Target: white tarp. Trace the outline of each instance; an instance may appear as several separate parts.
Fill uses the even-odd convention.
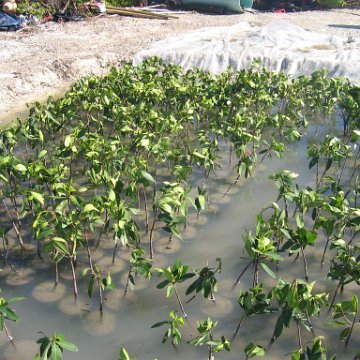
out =
[[[291,75],[310,74],[314,71],[325,68],[331,76],[345,76],[355,82],[360,82],[360,38],[355,39],[308,31],[298,26],[284,22],[273,22],[263,27],[255,26],[242,22],[236,25],[227,27],[206,28],[154,43],[150,48],[143,50],[136,54],[133,61],[134,65],[138,64],[145,58],[153,56],[161,57],[167,62],[178,64],[187,69],[195,66],[214,73],[220,73],[231,67],[236,70],[247,68],[254,59],[260,59],[263,65],[270,70],[278,71],[283,70]]]

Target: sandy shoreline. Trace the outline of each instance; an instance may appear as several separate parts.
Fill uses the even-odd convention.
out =
[[[0,122],[8,121],[25,114],[26,104],[63,92],[70,84],[86,74],[106,74],[111,67],[131,60],[134,54],[155,41],[207,26],[217,26],[232,25],[244,20],[255,25],[264,25],[272,21],[285,21],[299,25],[306,29],[360,39],[360,9],[340,9],[330,11],[313,11],[283,14],[248,12],[237,15],[223,15],[219,16],[190,13],[177,14],[178,19],[164,20],[153,20],[114,16],[104,16],[80,22],[71,22],[62,24],[50,23],[18,32],[0,32],[0,56],[1,60],[0,83]]]

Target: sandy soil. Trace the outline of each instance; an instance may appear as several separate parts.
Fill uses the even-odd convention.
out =
[[[243,21],[256,25],[264,25],[271,21],[284,20],[301,26],[310,30],[360,38],[360,9],[341,9],[322,12],[318,11],[281,14],[250,12],[237,15],[207,15],[187,12],[176,15],[179,19],[163,20],[153,20],[114,16],[103,16],[80,22],[70,22],[61,24],[52,22],[34,27],[29,27],[17,32],[0,32],[0,59],[1,63],[0,80],[0,123],[25,113],[27,103],[45,99],[49,95],[55,95],[61,93],[75,80],[87,74],[106,74],[112,66],[131,60],[135,53],[155,41],[203,27],[231,25]]]

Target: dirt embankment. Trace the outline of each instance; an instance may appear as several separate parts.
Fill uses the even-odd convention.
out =
[[[256,25],[262,25],[279,20],[291,22],[313,31],[324,32],[360,39],[360,9],[343,9],[322,12],[318,11],[282,14],[247,12],[243,14],[218,16],[193,13],[177,13],[178,19],[164,20],[152,20],[113,16],[103,16],[79,22],[60,23],[49,23],[25,29],[19,32],[0,32],[0,57],[1,61],[0,82],[0,122],[13,119],[19,114],[23,114],[27,104],[64,91],[74,81],[87,74],[106,74],[112,65],[119,65],[125,61],[130,61],[135,53],[155,41],[207,26],[219,26],[230,25],[243,21]]]

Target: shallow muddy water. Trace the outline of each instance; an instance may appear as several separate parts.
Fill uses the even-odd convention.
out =
[[[79,281],[80,293],[78,300],[74,301],[70,272],[66,267],[60,268],[60,284],[53,288],[53,266],[32,258],[20,260],[14,265],[16,272],[8,268],[0,274],[1,285],[5,297],[23,296],[27,299],[14,305],[22,321],[18,324],[7,323],[14,338],[14,344],[8,342],[2,333],[0,337],[0,360],[21,360],[32,359],[38,349],[35,341],[41,337],[40,331],[50,336],[54,331],[64,334],[67,340],[76,343],[79,349],[78,353],[64,352],[64,359],[84,360],[89,359],[118,359],[119,348],[123,346],[139,360],[166,359],[183,359],[194,360],[207,358],[206,346],[195,348],[185,342],[196,336],[196,322],[210,316],[219,323],[214,337],[224,336],[231,339],[242,313],[237,301],[240,288],[247,290],[252,285],[250,272],[245,275],[239,285],[233,286],[235,280],[249,260],[243,259],[242,233],[254,226],[256,215],[268,201],[276,201],[277,189],[268,176],[276,171],[287,169],[301,174],[296,181],[300,186],[313,183],[314,173],[309,170],[306,151],[307,141],[317,134],[334,130],[333,126],[317,124],[308,129],[309,136],[292,145],[284,158],[268,160],[259,166],[252,178],[233,186],[229,196],[222,197],[228,186],[220,176],[209,180],[210,203],[207,212],[198,218],[191,213],[183,244],[175,239],[170,243],[162,236],[155,240],[155,267],[170,265],[178,258],[193,268],[201,268],[208,263],[215,266],[217,256],[222,259],[222,272],[218,275],[219,287],[215,303],[204,299],[199,295],[189,303],[183,304],[188,316],[182,329],[183,343],[175,350],[169,342],[161,344],[166,327],[151,329],[152,324],[168,319],[168,312],[179,309],[175,297],[165,298],[165,289],[159,290],[155,287],[161,280],[156,275],[149,281],[137,277],[135,290],[123,296],[128,268],[128,251],[120,248],[114,265],[111,264],[112,242],[109,241],[93,253],[94,262],[108,269],[118,290],[105,292],[105,303],[103,317],[99,315],[97,294],[90,300],[86,292],[87,282]],[[215,359],[245,359],[243,349],[250,342],[257,342],[268,349],[265,359],[290,358],[290,353],[297,348],[296,330],[293,324],[272,346],[268,347],[278,314],[255,316],[245,320],[238,335],[231,343],[232,351],[215,354]],[[324,291],[327,287],[326,275],[328,263],[321,270],[319,262],[322,252],[322,245],[317,250],[307,249],[310,281],[318,280],[315,290]],[[359,338],[354,335],[346,349],[337,339],[339,331],[326,329],[328,348],[337,353],[339,359],[348,359],[359,346]],[[279,276],[289,281],[303,275],[302,262],[290,260],[280,264]],[[323,335],[329,315],[325,312],[315,326],[316,335]],[[260,276],[266,287],[274,286],[274,281],[262,272]],[[183,298],[187,300],[184,293],[188,284],[182,284],[178,289]],[[303,330],[304,342],[311,340],[311,334]],[[78,263],[85,264],[86,260],[83,253]],[[351,287],[345,289],[343,297],[350,294]],[[79,265],[78,276],[80,280],[83,266]],[[227,172],[228,164],[223,164],[223,174]]]

